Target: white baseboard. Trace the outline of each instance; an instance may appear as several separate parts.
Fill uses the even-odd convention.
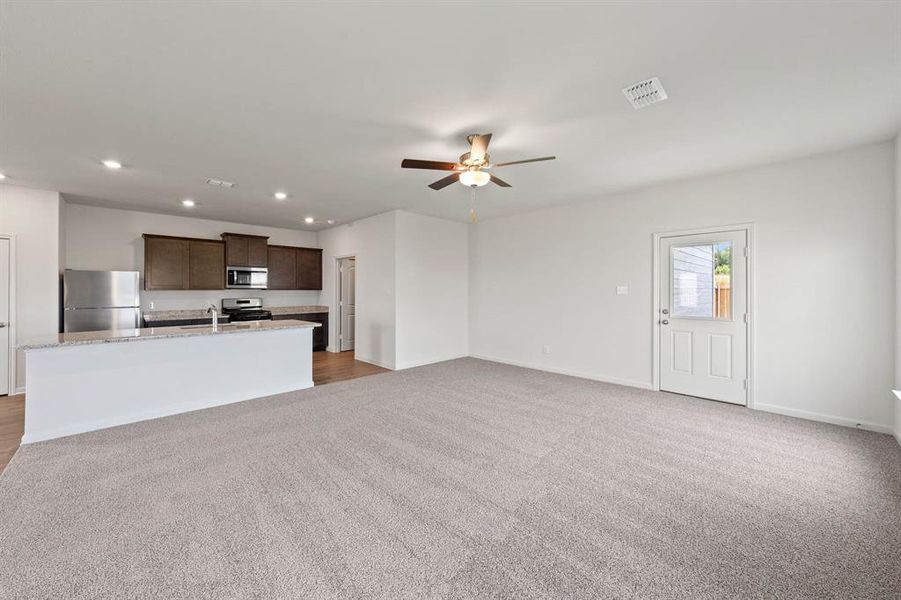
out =
[[[558,374],[571,376],[579,378],[648,390],[652,390],[653,386],[650,383],[617,378],[603,375],[599,375],[565,369],[560,369],[529,363],[476,354],[470,354],[471,357],[483,360],[505,364]]]
[[[756,403],[753,409],[794,417],[882,433],[893,434],[901,445],[901,432],[897,432],[890,426],[869,422],[856,421],[852,419],[767,404]],[[648,383],[586,373],[564,369],[557,369],[535,364],[476,354],[470,354],[471,357],[494,362],[587,379],[642,389],[653,390],[653,386]]]
[[[360,361],[375,365],[384,368],[391,370],[395,370],[395,366],[374,359],[362,356],[355,352],[354,359]]]
[[[21,387],[17,387],[11,395],[18,395],[25,394],[26,390],[25,386],[19,386]]]
[[[396,365],[395,370],[402,370],[436,363],[468,357],[468,354],[460,354],[458,355],[435,357],[427,359],[405,363],[401,363],[400,365]]]
[[[891,426],[884,425],[865,421],[857,421],[853,419],[780,406],[776,405],[756,403],[754,409],[777,414],[805,419],[882,433],[890,434],[894,433]]]

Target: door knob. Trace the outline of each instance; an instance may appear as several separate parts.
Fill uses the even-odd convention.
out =
[[[670,322],[666,319],[664,319],[660,321],[661,326],[662,325],[668,325],[669,323]]]

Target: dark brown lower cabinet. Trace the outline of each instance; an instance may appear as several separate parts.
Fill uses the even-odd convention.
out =
[[[312,338],[313,351],[322,351],[326,350],[328,343],[328,313],[306,313],[302,314],[285,315],[281,314],[273,316],[273,320],[300,320],[320,323],[321,327],[313,327]]]

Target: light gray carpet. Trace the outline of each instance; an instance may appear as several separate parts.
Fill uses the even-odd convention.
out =
[[[463,359],[24,447],[0,477],[0,597],[5,598],[811,598],[898,598],[901,594],[901,450],[892,437],[756,412],[713,402],[627,388],[468,359]]]

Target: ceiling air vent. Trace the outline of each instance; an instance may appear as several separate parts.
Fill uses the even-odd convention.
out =
[[[639,109],[666,100],[668,97],[660,81],[656,76],[649,79],[636,83],[622,90],[627,99],[635,109]]]
[[[206,183],[212,186],[227,188],[231,188],[237,185],[233,182],[225,181],[211,178],[207,179]]]

